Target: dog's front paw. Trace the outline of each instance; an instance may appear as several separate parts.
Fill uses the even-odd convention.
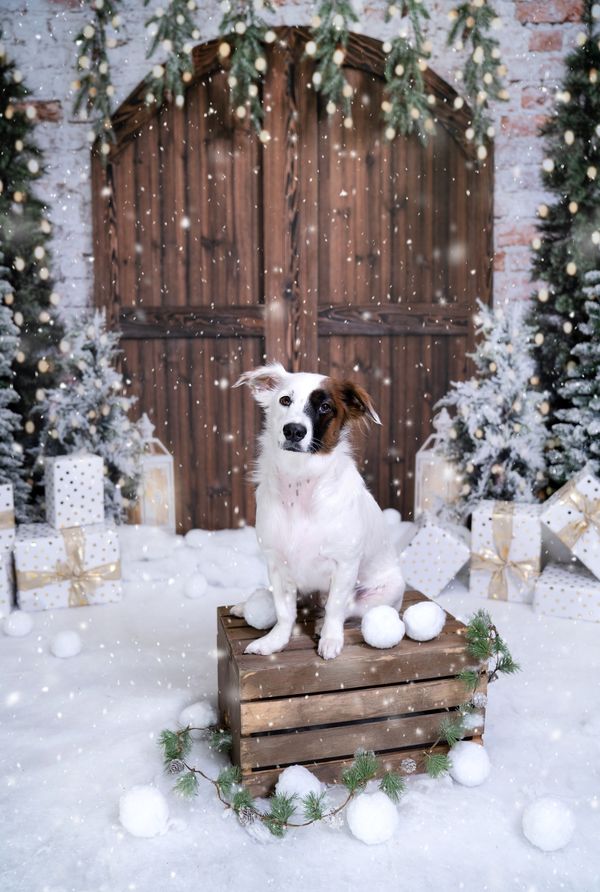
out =
[[[269,633],[261,638],[256,639],[247,646],[244,652],[247,654],[270,655],[283,649],[289,641],[289,636]]]
[[[336,658],[342,651],[344,643],[343,633],[341,636],[335,636],[321,637],[318,646],[318,653],[323,659],[328,660]]]

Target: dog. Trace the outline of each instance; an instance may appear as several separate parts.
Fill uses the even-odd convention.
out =
[[[255,470],[256,494],[256,533],[267,562],[277,621],[267,634],[249,644],[245,653],[268,655],[286,648],[296,620],[298,598],[318,592],[325,611],[317,649],[324,660],[338,657],[344,645],[344,621],[351,617],[362,617],[370,607],[385,604],[400,608],[405,585],[381,510],[367,488],[353,458],[350,441],[351,426],[367,421],[382,424],[367,392],[357,384],[313,373],[288,373],[280,363],[269,364],[242,374],[233,387],[247,385],[265,413],[265,423],[259,438],[259,454]],[[240,616],[241,605],[231,611]]]

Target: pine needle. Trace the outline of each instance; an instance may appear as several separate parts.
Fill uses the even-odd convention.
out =
[[[383,776],[378,787],[391,799],[392,802],[397,803],[400,799],[401,794],[404,792],[405,786],[404,779],[398,773],[387,771]]]

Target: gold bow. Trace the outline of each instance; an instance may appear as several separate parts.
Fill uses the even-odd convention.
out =
[[[10,508],[2,511],[0,511],[0,529],[9,529],[15,526],[15,520],[14,509]]]
[[[21,591],[30,590],[65,581],[69,583],[69,607],[88,605],[88,595],[93,593],[103,582],[120,579],[120,565],[119,561],[86,569],[84,565],[85,551],[85,535],[80,527],[60,530],[65,546],[65,562],[58,561],[53,569],[48,571],[17,571],[17,588]]]
[[[492,532],[494,544],[494,548],[485,548],[480,552],[472,554],[471,569],[487,571],[491,574],[488,589],[488,597],[501,600],[508,600],[508,575],[510,571],[520,578],[522,584],[528,587],[532,578],[539,573],[539,557],[534,560],[524,560],[516,561],[508,557],[513,536],[513,523],[514,503],[502,502],[495,502],[492,514]]]
[[[572,481],[563,488],[563,492],[558,501],[562,504],[570,502],[581,516],[569,522],[557,533],[558,537],[571,549],[582,535],[593,525],[600,535],[600,499],[592,499],[587,497],[576,488],[576,481]]]

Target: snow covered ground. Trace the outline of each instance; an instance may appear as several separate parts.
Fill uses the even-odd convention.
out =
[[[447,779],[412,778],[399,807],[400,829],[390,843],[369,848],[351,837],[347,828],[316,827],[291,832],[284,840],[261,845],[224,812],[207,786],[193,802],[179,800],[169,793],[174,779],[163,776],[157,737],[163,727],[174,727],[181,708],[205,696],[216,704],[215,608],[245,595],[265,580],[253,530],[189,534],[187,543],[126,528],[123,535],[125,587],[123,603],[34,614],[34,631],[23,639],[0,637],[0,754],[2,791],[0,817],[0,891],[5,892],[147,892],[151,890],[238,889],[422,890],[434,888],[472,892],[516,890],[589,892],[600,889],[600,711],[599,707],[600,625],[539,617],[527,605],[485,603],[523,668],[521,675],[499,681],[491,688],[485,742],[493,764],[492,775],[482,786],[469,790]],[[521,812],[530,801],[546,795],[562,798],[576,814],[576,838],[562,851],[547,855],[531,846],[521,833]],[[167,834],[153,839],[134,839],[118,823],[119,796],[132,785],[154,783],[170,797],[171,821]],[[483,604],[457,582],[439,598],[442,606],[464,619]],[[64,661],[50,654],[50,640],[61,630],[78,630],[84,643],[80,654]],[[196,763],[215,772],[224,760],[197,744]],[[212,583],[203,594],[201,582],[189,580],[200,568]]]

